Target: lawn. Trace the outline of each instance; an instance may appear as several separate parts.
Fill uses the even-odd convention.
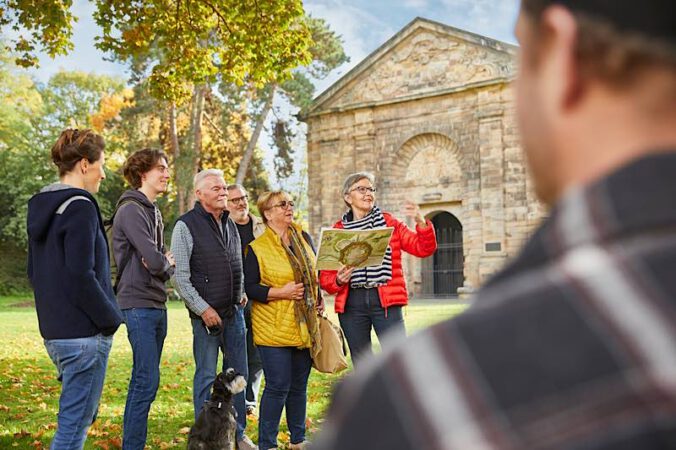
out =
[[[47,448],[55,430],[58,405],[59,385],[56,380],[54,367],[47,355],[38,330],[36,314],[30,297],[0,297],[0,362],[0,448]],[[169,309],[169,330],[164,349],[161,366],[162,377],[157,398],[152,407],[149,420],[148,449],[184,448],[188,430],[192,423],[192,377],[194,369],[192,358],[192,333],[186,311],[181,302],[171,302]],[[131,352],[126,336],[126,330],[122,326],[115,337],[97,422],[90,430],[85,449],[112,449],[121,447],[122,420],[131,364]],[[310,438],[319,428],[330,399],[331,387],[345,372],[338,376],[328,376],[312,370],[309,383],[308,416],[308,433]],[[405,314],[408,332],[413,332],[459,313],[465,306],[451,303],[430,302],[407,307]],[[288,441],[287,428],[283,422],[280,432],[281,449]],[[252,439],[256,440],[257,424],[250,422],[247,430]],[[331,311],[332,320],[338,321]]]

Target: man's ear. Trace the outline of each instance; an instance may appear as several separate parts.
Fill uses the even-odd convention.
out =
[[[585,78],[581,75],[579,63],[576,57],[577,35],[577,25],[574,15],[566,8],[557,5],[547,8],[542,15],[541,22],[549,36],[549,40],[546,51],[548,83],[548,95],[556,101],[556,107],[566,111],[577,106],[584,95],[586,90]]]

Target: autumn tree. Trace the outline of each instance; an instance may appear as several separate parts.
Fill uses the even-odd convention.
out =
[[[71,12],[72,0],[42,0],[38,1],[22,0],[0,0],[0,27],[9,27],[16,33],[16,37],[7,42],[9,48],[13,53],[14,60],[17,65],[23,67],[29,67],[38,66],[37,51],[43,51],[51,57],[67,54],[74,47],[71,40],[73,23],[76,19]]]
[[[289,77],[293,68],[309,62],[310,31],[302,19],[304,14],[301,0],[257,1],[252,4],[235,0],[184,1],[178,0],[96,0],[95,20],[102,27],[102,35],[97,38],[96,46],[121,61],[131,63],[135,58],[142,57],[147,73],[149,90],[155,98],[167,101],[167,113],[177,172],[175,178],[179,189],[180,209],[188,208],[192,177],[197,169],[202,143],[202,130],[205,99],[214,84],[219,82],[262,86],[272,82],[281,82]],[[67,53],[71,48],[72,23],[76,20],[71,11],[72,0],[48,0],[40,2],[17,0],[0,0],[0,24],[13,27],[19,34],[12,44],[18,53],[17,62],[23,66],[37,65],[36,51],[44,50],[51,56]],[[190,104],[190,130],[187,141],[180,146],[175,122],[181,105]]]
[[[108,100],[124,93],[124,82],[120,79],[102,75],[96,75],[79,72],[60,72],[51,77],[47,84],[36,84],[13,64],[12,58],[0,53],[0,90],[3,94],[3,106],[0,110],[0,190],[3,194],[0,204],[0,239],[9,239],[22,244],[26,242],[25,225],[27,200],[45,185],[57,180],[56,171],[49,157],[49,150],[65,126],[84,128],[94,128],[94,120],[102,115],[112,115],[113,122],[116,114]],[[108,178],[103,185],[99,198],[103,211],[108,213],[122,186],[121,178],[112,170],[107,171]],[[107,144],[106,151],[109,156],[126,150],[120,142],[116,144],[114,124],[107,122],[97,130],[105,137]],[[108,169],[115,165],[115,158],[108,158]]]
[[[282,96],[292,107],[301,112],[310,106],[315,90],[313,80],[322,80],[333,70],[349,60],[344,51],[341,38],[330,28],[324,19],[307,16],[303,19],[311,33],[311,44],[309,48],[311,59],[305,64],[299,65],[293,72],[291,77],[282,81],[273,80],[260,90],[250,90],[249,102],[252,112],[253,132],[243,154],[236,178],[236,183],[242,183],[248,170],[248,165],[255,149],[266,121],[273,107],[276,96]],[[292,173],[294,151],[291,144],[296,133],[297,121],[276,117],[272,126],[271,135],[277,151],[274,162],[278,178],[288,177]]]

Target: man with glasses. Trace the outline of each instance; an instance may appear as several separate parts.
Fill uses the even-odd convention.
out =
[[[265,231],[265,225],[262,220],[249,211],[248,194],[244,187],[240,184],[227,185],[228,198],[226,207],[239,232],[242,251],[242,257],[244,260],[246,246]],[[247,302],[245,307],[244,314],[247,331],[246,341],[247,349],[249,378],[246,391],[246,409],[247,415],[255,415],[260,386],[263,375],[263,369],[259,354],[253,340],[253,333],[251,319],[251,302]]]

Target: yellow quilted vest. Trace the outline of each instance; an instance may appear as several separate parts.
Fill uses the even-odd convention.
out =
[[[252,305],[252,322],[255,344],[274,347],[286,347],[311,348],[311,342],[306,327],[302,330],[296,320],[293,300],[273,300],[267,303],[254,301]],[[289,282],[295,281],[292,268],[279,236],[267,226],[265,232],[250,244],[257,258],[260,270],[261,284],[272,287],[282,287]],[[313,254],[312,248],[303,240],[308,254]],[[300,234],[302,230],[298,225],[292,224]]]

